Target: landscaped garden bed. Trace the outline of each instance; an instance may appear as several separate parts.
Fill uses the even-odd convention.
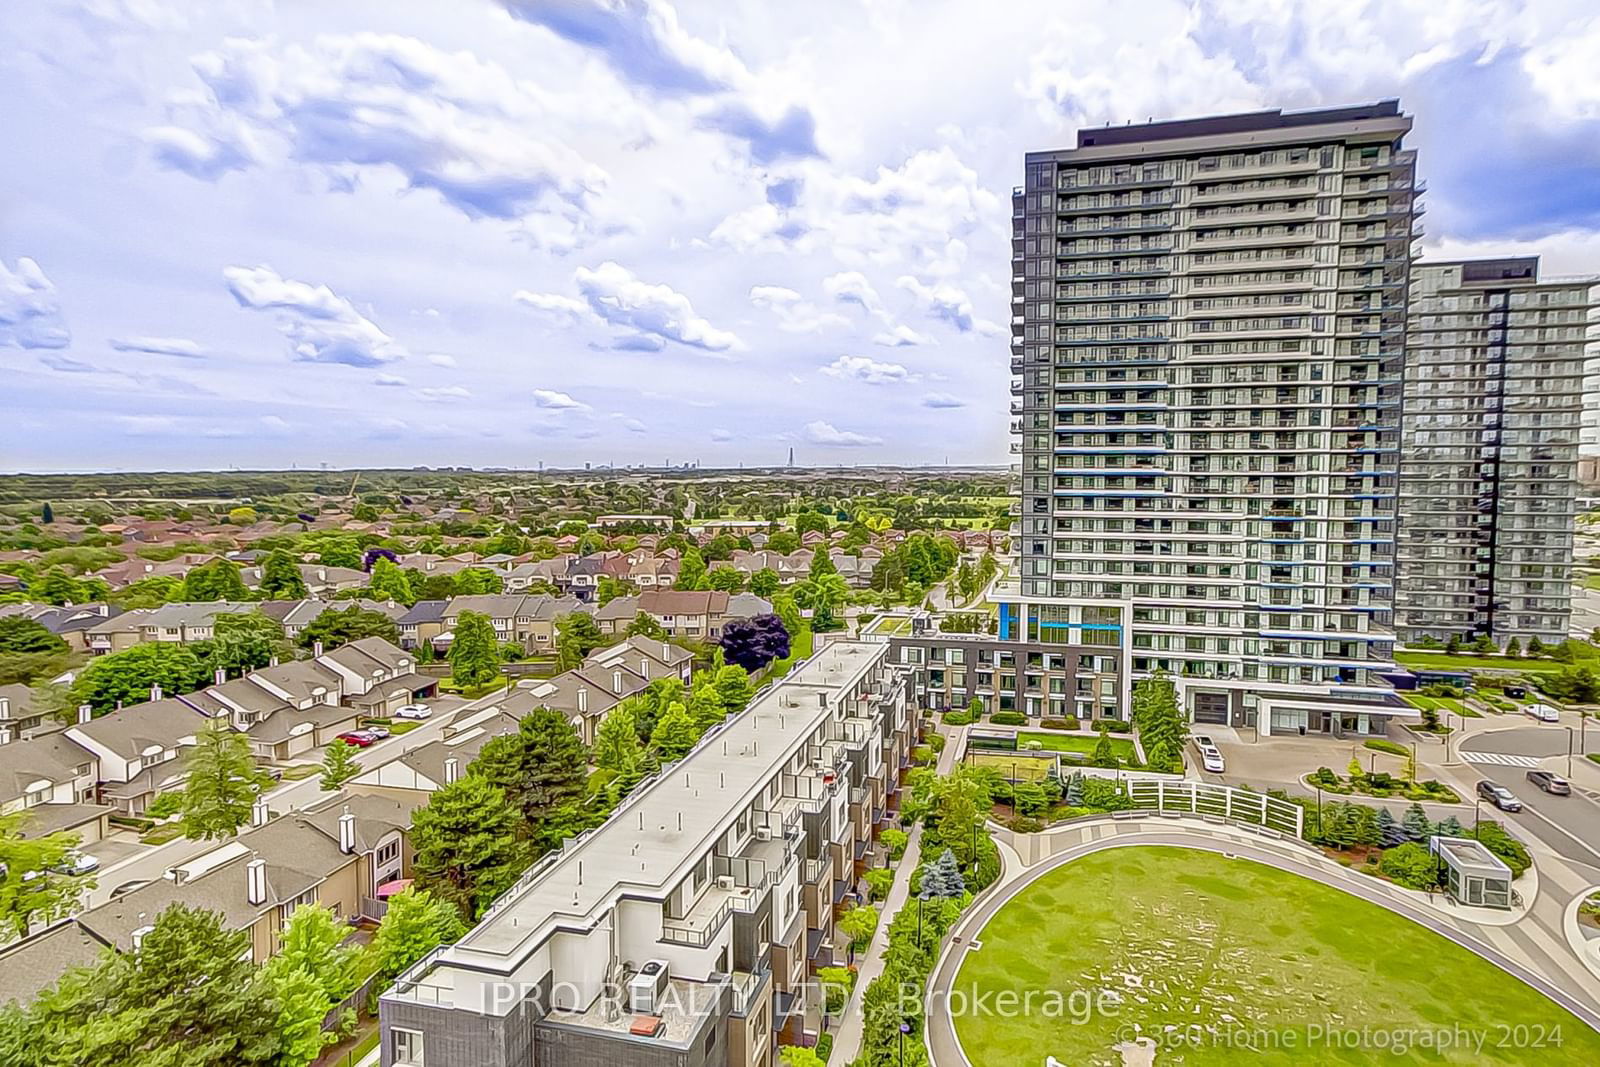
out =
[[[1359,770],[1357,762],[1353,760],[1348,774],[1342,776],[1324,766],[1302,779],[1309,788],[1340,795],[1359,795],[1380,798],[1394,798],[1441,803],[1460,803],[1460,797],[1448,786],[1434,779],[1420,781],[1383,772]]]

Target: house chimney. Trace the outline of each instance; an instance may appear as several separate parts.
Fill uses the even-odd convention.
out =
[[[131,945],[134,952],[138,952],[146,935],[155,930],[153,925],[146,924],[138,927],[132,931],[130,935]],[[141,920],[145,913],[141,913]]]
[[[164,696],[162,688],[159,684],[153,684],[150,689],[150,700],[153,702],[162,700]]]
[[[265,861],[259,858],[254,858],[246,864],[247,884],[247,903],[253,906],[263,906],[267,900],[267,891]]]
[[[314,657],[321,657],[324,653],[324,646],[321,640],[314,641],[313,650]]]
[[[577,707],[580,714],[586,713],[587,707],[587,689],[580,687],[577,692]]]
[[[356,850],[356,839],[355,816],[346,808],[340,816],[338,821],[339,841],[340,851],[346,854],[353,854]]]
[[[93,716],[92,710],[92,706],[88,704],[80,704],[77,710],[77,723],[84,724],[90,722]]]
[[[8,724],[0,725],[0,746],[8,744],[12,741],[12,727]]]
[[[615,669],[613,673],[613,688],[617,695],[621,696],[623,691],[623,673],[621,669]]]
[[[219,667],[214,671],[213,684],[219,686],[223,685],[226,681],[227,677],[225,668]]]
[[[327,573],[325,568],[321,568],[319,567],[317,571],[317,580],[324,583],[327,579]]]
[[[444,761],[444,784],[450,784],[456,782],[459,778],[459,762],[457,758],[452,756],[448,758]]]
[[[0,696],[0,718],[9,718],[9,697]]]
[[[639,673],[642,678],[649,679],[649,661],[647,657],[641,656]]]
[[[269,807],[266,798],[259,796],[252,806],[250,824],[255,827],[264,826],[269,820]]]

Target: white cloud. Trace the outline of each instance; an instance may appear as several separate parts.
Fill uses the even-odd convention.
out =
[[[278,322],[297,360],[362,367],[377,366],[404,358],[404,350],[378,326],[355,309],[353,305],[326,286],[285,279],[269,266],[250,268],[235,266],[223,270],[230,291],[242,308],[279,311]]]
[[[307,44],[233,38],[191,60],[204,91],[173,94],[170,122],[144,132],[158,163],[210,182],[232,172],[285,161],[324,170],[333,189],[352,189],[361,174],[397,173],[407,188],[430,190],[468,217],[512,220],[543,216],[538,235],[558,247],[571,247],[592,231],[595,202],[607,183],[607,174],[572,145],[586,128],[639,131],[623,96],[589,85],[546,89],[468,51],[447,51],[411,37],[389,34],[320,35]]]
[[[611,417],[615,419],[630,433],[642,434],[648,433],[648,426],[640,419],[628,416],[624,413],[614,412]]]
[[[472,397],[470,390],[463,386],[456,385],[443,387],[427,387],[416,390],[415,394],[419,399],[433,403],[447,403]]]
[[[381,387],[401,387],[409,385],[409,381],[406,377],[402,376],[384,373],[380,373],[374,379],[374,384]]]
[[[877,292],[865,276],[857,271],[847,271],[832,275],[822,281],[824,292],[838,303],[854,305],[875,316],[887,319],[887,313]]]
[[[932,338],[915,330],[904,324],[896,324],[892,329],[875,334],[872,339],[874,344],[887,347],[903,347],[930,344],[934,343]]]
[[[771,311],[777,319],[779,329],[786,332],[799,333],[813,333],[832,326],[843,326],[848,324],[848,320],[841,316],[820,310],[812,303],[803,299],[797,291],[783,286],[752,286],[749,294],[751,303],[757,307]]]
[[[558,411],[569,410],[590,410],[590,405],[579,401],[566,393],[553,390],[536,389],[531,392],[536,406],[545,409]]]
[[[832,363],[819,368],[820,373],[832,377],[875,385],[904,383],[916,380],[916,376],[903,365],[887,362],[876,361],[868,357],[843,355],[839,357]]]
[[[720,428],[715,428],[710,431],[710,439],[714,442],[727,442],[733,440],[733,435],[730,431]]]
[[[913,295],[926,314],[933,318],[947,322],[961,332],[975,332],[987,336],[997,336],[1004,332],[998,324],[977,317],[972,301],[965,292],[953,284],[942,281],[929,286],[910,276],[902,276],[897,281],[897,286]]]
[[[287,433],[291,428],[290,423],[278,415],[264,415],[259,418],[258,422],[265,432],[276,434]]]
[[[966,406],[966,402],[960,398],[949,393],[933,392],[924,395],[921,400],[922,406],[935,409],[957,408]]]
[[[210,354],[195,341],[183,338],[172,338],[135,336],[124,338],[112,338],[108,343],[113,350],[121,352],[160,355],[191,359],[205,359]]]
[[[455,368],[458,364],[456,359],[452,355],[438,353],[428,355],[427,359],[430,364],[441,367],[450,368]]]
[[[152,436],[168,434],[178,429],[178,420],[170,416],[136,415],[122,415],[115,417],[114,421],[123,428],[124,434],[130,436]]]
[[[70,336],[61,309],[56,288],[33,259],[21,256],[14,271],[0,259],[0,347],[14,347],[26,349],[57,349],[66,347],[70,342]]]
[[[880,445],[884,443],[882,438],[839,429],[827,421],[819,420],[808,423],[804,428],[804,438],[812,444],[829,447],[864,447]]]
[[[643,282],[630,270],[609,260],[594,268],[579,267],[573,276],[582,301],[557,294],[517,291],[513,299],[543,311],[604,323],[624,332],[612,338],[611,348],[629,351],[660,351],[670,342],[716,354],[746,347],[736,334],[718,328],[697,314],[688,298],[668,285]]]
[[[102,371],[100,367],[53,352],[47,351],[38,357],[40,363],[54,370],[65,373],[98,373]]]

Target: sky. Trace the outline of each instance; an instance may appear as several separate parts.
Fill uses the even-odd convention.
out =
[[[0,24],[0,471],[211,469],[229,467],[670,464],[800,465],[998,463],[1007,459],[1009,200],[1025,151],[1071,145],[1078,127],[1256,109],[1331,106],[1396,97],[1415,118],[1428,256],[1541,252],[1547,274],[1600,272],[1600,10],[1589,0],[1386,0],[1382,2],[954,0],[339,0],[15,0]]]

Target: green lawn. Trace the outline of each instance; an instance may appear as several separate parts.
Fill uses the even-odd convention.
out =
[[[1423,669],[1444,670],[1500,669],[1536,672],[1553,672],[1561,669],[1564,665],[1551,659],[1525,658],[1478,654],[1452,654],[1441,652],[1402,651],[1395,653],[1395,661],[1402,666]]]
[[[1446,712],[1457,715],[1471,717],[1481,717],[1478,712],[1467,707],[1462,700],[1454,698],[1408,694],[1403,699],[1420,710],[1432,709],[1441,713]]]
[[[1590,590],[1600,590],[1600,574],[1591,574],[1583,577],[1581,583],[1584,588]]]
[[[1100,739],[1096,736],[1040,731],[1042,732],[1021,732],[1018,738],[1019,748],[1026,747],[1027,742],[1036,741],[1041,742],[1041,748],[1046,751],[1072,752],[1092,755]],[[1125,764],[1137,764],[1137,756],[1132,740],[1112,736],[1111,743],[1113,753]]]
[[[1155,1064],[1485,1064],[1600,1063],[1600,1035],[1562,1008],[1481,958],[1407,920],[1328,886],[1257,864],[1212,853],[1167,847],[1123,847],[1086,856],[1043,875],[1004,907],[980,932],[981,948],[967,954],[954,984],[970,1005],[974,994],[989,993],[990,1012],[961,1012],[954,1022],[968,1058],[975,1064],[1040,1064],[1048,1054],[1065,1064],[1119,1064],[1114,1046],[1129,1033],[1160,1034],[1166,1026],[1262,1034],[1254,1052],[1202,1037],[1193,1046],[1158,1053]],[[1486,1046],[1417,1050],[1396,1056],[1391,1049],[1333,1048],[1315,1028],[1369,1032],[1482,1030]],[[1503,1027],[1559,1028],[1560,1047],[1499,1047]],[[1033,1013],[993,1011],[996,996],[1011,993],[1018,1007],[1033,993]],[[1046,991],[1060,993],[1070,1007],[1051,1016],[1043,999]],[[1103,1010],[1078,1011],[1070,1006],[1100,1003],[1104,990],[1112,1003]]]

